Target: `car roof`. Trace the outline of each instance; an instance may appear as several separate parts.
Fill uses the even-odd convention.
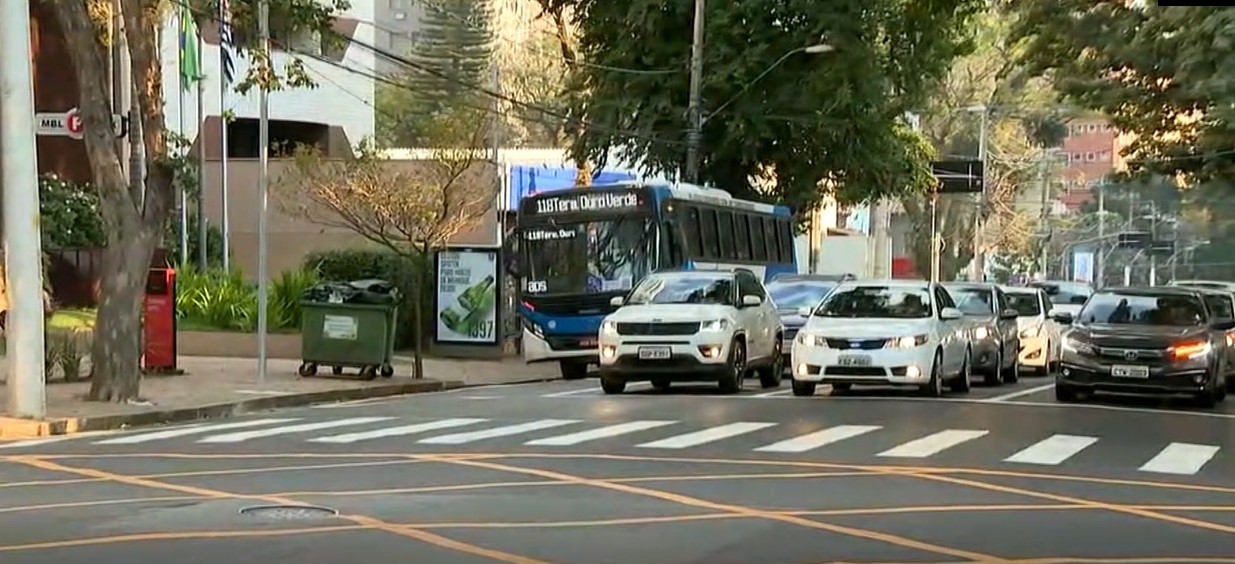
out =
[[[839,275],[819,274],[782,274],[773,278],[769,283],[784,282],[834,282],[838,283],[843,281],[854,280],[857,278],[850,274]]]
[[[702,269],[667,268],[657,270],[651,275],[668,275],[672,276],[693,275],[697,276],[702,275],[712,275],[716,277],[732,277],[736,274],[736,270],[710,269]],[[749,271],[745,269],[736,269],[743,270]]]
[[[999,288],[1006,293],[1011,294],[1036,294],[1043,291],[1043,289],[1037,287],[1015,286],[998,285]]]
[[[932,284],[926,280],[906,279],[856,279],[843,281],[839,286],[850,287],[877,286],[883,286],[897,288],[927,288]]]
[[[1118,286],[1112,287],[1104,288],[1094,293],[1097,294],[1102,293],[1135,295],[1144,296],[1169,296],[1173,295],[1182,296],[1199,296],[1208,292],[1204,289],[1178,286],[1156,286],[1152,287],[1138,286]]]
[[[993,283],[977,282],[945,282],[940,284],[947,289],[991,289],[997,287],[997,285]]]

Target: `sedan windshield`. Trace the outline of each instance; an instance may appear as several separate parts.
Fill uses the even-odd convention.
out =
[[[1009,305],[1012,309],[1016,310],[1019,316],[1036,316],[1042,313],[1038,295],[1033,293],[1006,293],[1007,300]]]
[[[859,286],[837,289],[828,296],[815,312],[816,316],[846,318],[888,318],[907,319],[926,318],[932,315],[929,293],[926,288],[873,286]]]
[[[805,307],[815,307],[838,283],[831,281],[813,281],[798,280],[796,281],[774,281],[768,284],[766,288],[768,293],[778,309],[787,310],[795,310]]]
[[[1206,312],[1200,300],[1192,296],[1182,295],[1165,295],[1161,296],[1111,293],[1099,293],[1091,297],[1079,316],[1079,320],[1084,323],[1152,325],[1169,326],[1192,326],[1204,324],[1206,317]]]
[[[992,293],[989,289],[961,287],[963,288],[948,288],[949,293],[953,296],[957,303],[957,308],[967,315],[989,315],[994,312],[993,299]]]
[[[1042,288],[1047,294],[1052,304],[1057,305],[1083,305],[1093,292],[1089,286],[1079,283],[1059,283],[1037,282],[1029,284],[1032,287]]]
[[[708,304],[733,305],[734,286],[732,277],[713,274],[701,274],[679,275],[652,275],[638,285],[630,295],[626,303],[630,305],[659,304]]]

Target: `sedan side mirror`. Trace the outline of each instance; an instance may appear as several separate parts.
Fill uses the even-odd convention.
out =
[[[813,312],[811,307],[802,307],[797,310],[799,316],[808,318],[812,316]]]
[[[1000,319],[1008,320],[1011,319],[1016,319],[1019,317],[1019,313],[1013,309],[1004,309],[1000,314]]]
[[[1071,325],[1074,321],[1074,316],[1069,312],[1052,312],[1051,317],[1055,322],[1066,325]]]
[[[622,296],[614,296],[609,302],[611,306],[616,307],[622,307],[626,299]]]
[[[959,309],[952,307],[946,307],[940,310],[940,318],[944,320],[954,320],[961,319],[965,314]]]
[[[745,307],[752,307],[761,305],[763,303],[761,298],[757,296],[753,295],[744,295],[742,299],[742,305]]]

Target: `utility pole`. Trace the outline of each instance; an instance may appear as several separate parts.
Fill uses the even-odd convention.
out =
[[[197,169],[196,173],[197,193],[196,219],[198,224],[198,237],[197,260],[200,273],[206,271],[208,264],[208,228],[205,207],[206,196],[205,183],[205,161],[204,143],[205,139],[203,126],[204,122],[204,80],[199,78],[196,82],[197,89],[196,112],[197,128]],[[197,46],[196,51],[196,68],[203,69],[203,37],[199,31],[196,35]]]
[[[130,61],[127,55],[127,41],[124,29],[120,0],[112,0],[112,16],[109,32],[112,46],[109,61],[111,91],[112,113],[126,117],[131,121],[131,101],[132,87],[130,69]],[[119,154],[121,167],[127,179],[131,170],[129,143],[124,142],[119,144],[120,150]],[[127,134],[132,135],[131,131]]]
[[[260,85],[259,108],[259,135],[260,167],[259,176],[259,234],[258,259],[258,382],[264,384],[267,378],[267,349],[266,345],[267,333],[268,274],[267,269],[268,255],[268,217],[269,149],[268,85],[264,80]],[[270,65],[272,60],[269,26],[269,0],[259,0],[259,44],[264,56],[262,64]]]
[[[37,157],[29,5],[28,0],[4,0],[0,5],[0,52],[7,53],[7,59],[0,67],[0,144],[5,150],[0,156],[0,184],[3,188],[3,224],[5,271],[9,296],[9,314],[7,328],[7,367],[10,411],[18,417],[41,418],[45,416],[45,387],[44,364],[45,354],[41,239],[39,223],[39,190],[37,176]]]
[[[983,227],[985,223],[985,216],[989,202],[987,182],[988,152],[988,123],[990,109],[984,104],[981,108],[978,157],[982,165],[982,190],[979,195],[978,207],[974,214],[973,229],[973,255],[974,275],[971,279],[977,282],[985,281],[985,250],[983,244]]]
[[[938,225],[938,215],[937,210],[939,197],[938,192],[934,192],[931,196],[930,218],[931,226],[930,232],[931,236],[930,273],[930,281],[937,284],[940,280],[942,241],[940,237]]]
[[[1150,204],[1151,214],[1150,219],[1151,223],[1150,238],[1150,246],[1149,250],[1150,258],[1149,286],[1156,286],[1157,280],[1156,272],[1157,266],[1157,254],[1154,245],[1156,240],[1157,218],[1157,213],[1156,202],[1151,199]]]
[[[687,159],[685,170],[686,182],[691,183],[697,183],[698,179],[699,168],[702,120],[701,97],[705,11],[705,0],[695,0],[692,42],[690,65],[690,77],[688,111],[688,117],[689,123],[687,135]]]
[[[1105,256],[1104,248],[1105,246],[1105,194],[1106,186],[1104,182],[1099,188],[1098,203],[1098,235],[1099,239],[1098,244],[1098,250],[1095,255],[1096,265],[1095,287],[1100,290],[1104,284]]]

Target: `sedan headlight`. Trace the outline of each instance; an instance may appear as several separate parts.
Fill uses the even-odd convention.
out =
[[[796,338],[797,343],[801,344],[808,347],[827,347],[827,342],[826,338],[822,336],[803,333],[799,333]]]
[[[729,321],[725,319],[717,319],[702,322],[700,326],[700,331],[711,332],[716,332],[727,331],[730,326]]]
[[[901,348],[906,349],[918,347],[926,343],[928,336],[922,333],[921,335],[907,336],[888,340],[886,344],[887,348]]]
[[[617,335],[617,323],[613,321],[604,321],[601,326],[601,334],[610,335]]]
[[[984,339],[990,336],[989,330],[985,327],[977,327],[974,331],[974,338],[979,340]]]
[[[1034,326],[1023,329],[1020,333],[1020,338],[1032,338],[1036,337],[1040,334],[1041,328],[1040,326]]]

